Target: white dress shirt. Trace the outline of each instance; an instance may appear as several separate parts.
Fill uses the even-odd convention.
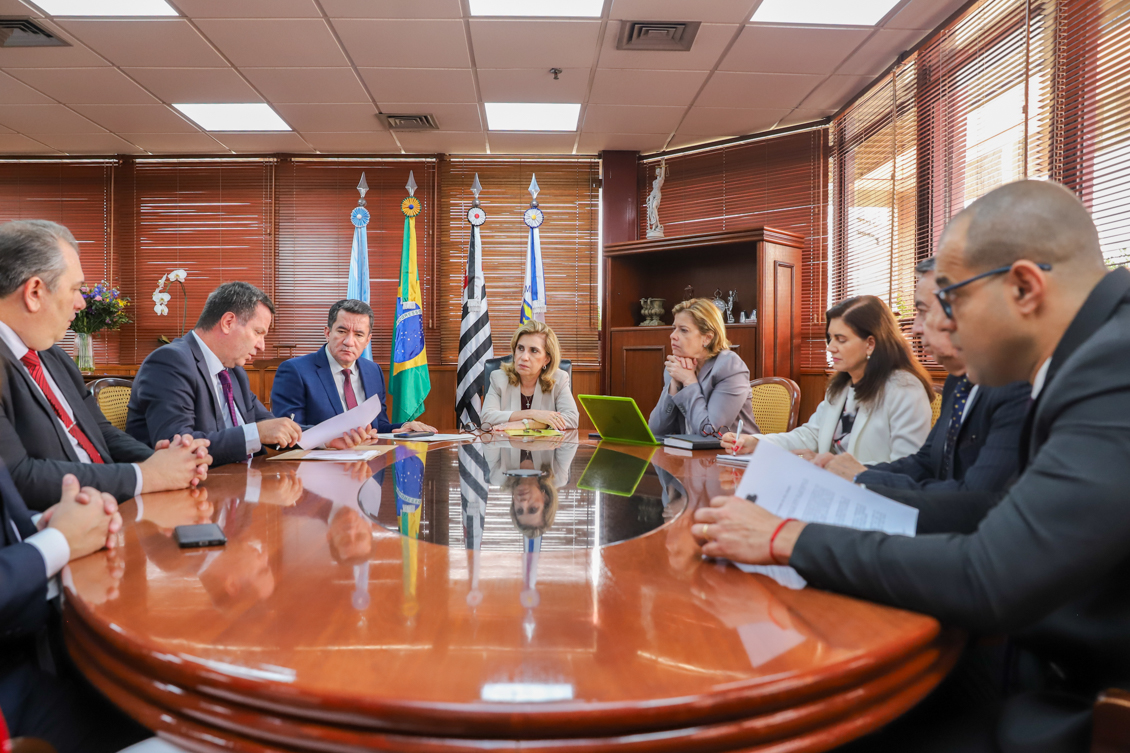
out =
[[[329,351],[328,346],[325,346],[327,356],[342,407],[346,410],[348,409],[345,398],[344,388],[345,378],[343,372],[344,368]],[[350,368],[350,380],[358,406],[365,401],[366,396],[356,361]]]
[[[245,423],[237,407],[235,411],[237,424],[233,424],[232,417],[218,375],[227,369],[193,329],[192,334],[201,348],[208,371],[212,379],[214,393],[221,408],[221,412],[226,428],[242,427],[245,435],[246,451],[249,456],[256,453],[262,448],[257,427],[254,423],[250,424]],[[233,379],[233,391],[235,386],[235,380]]]
[[[1051,360],[1050,356],[1041,366],[1037,372],[1033,382],[1031,396],[1033,400],[1037,399],[1045,384],[1050,365]]]

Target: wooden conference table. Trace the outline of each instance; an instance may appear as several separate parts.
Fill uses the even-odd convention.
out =
[[[735,485],[736,474],[715,464],[711,451],[684,458],[648,448],[596,444],[569,436],[564,442],[406,445],[364,463],[255,461],[213,469],[203,490],[154,494],[124,504],[123,547],[74,562],[64,574],[66,640],[78,667],[110,698],[142,723],[191,751],[477,751],[503,749],[570,751],[824,751],[874,729],[912,707],[946,675],[960,652],[962,637],[928,617],[813,589],[794,590],[720,562],[704,561],[690,534],[691,510]],[[174,525],[218,521],[229,539],[224,548],[180,551],[171,537]]]

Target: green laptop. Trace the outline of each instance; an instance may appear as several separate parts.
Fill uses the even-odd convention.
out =
[[[632,398],[612,396],[588,395],[579,395],[578,399],[604,441],[641,445],[660,445],[651,431],[645,418]]]

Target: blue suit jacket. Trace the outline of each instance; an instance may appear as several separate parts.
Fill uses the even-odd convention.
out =
[[[345,411],[338,393],[325,346],[312,353],[285,361],[278,367],[271,393],[272,411],[279,416],[293,416],[293,420],[304,427],[314,426]],[[381,367],[368,359],[360,358],[356,363],[366,397],[380,395],[381,411],[371,425],[380,432],[387,433],[401,426],[390,424],[387,414],[385,401],[386,387]]]
[[[4,530],[0,535],[0,655],[14,652],[8,641],[35,634],[46,622],[49,612],[46,569],[43,557],[34,546],[20,542],[38,531],[6,468],[0,465],[0,521]],[[17,657],[5,655],[4,662],[12,661]],[[13,525],[19,530],[20,538],[16,536]]]

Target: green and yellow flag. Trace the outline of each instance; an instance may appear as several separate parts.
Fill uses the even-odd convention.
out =
[[[401,268],[395,313],[389,391],[393,403],[391,422],[396,424],[415,419],[423,413],[425,397],[430,393],[430,379],[427,363],[422,315],[422,295],[418,270],[415,219],[422,209],[422,202],[414,196],[416,185],[411,171],[407,187],[410,195],[400,204],[405,218]]]

